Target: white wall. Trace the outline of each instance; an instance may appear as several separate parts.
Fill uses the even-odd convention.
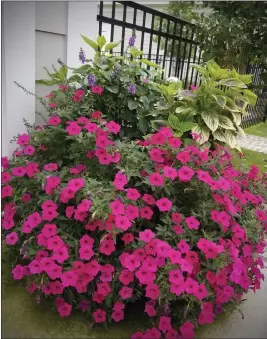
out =
[[[17,145],[8,143],[18,132],[22,132],[26,130],[23,123],[23,117],[30,123],[34,123],[35,111],[35,96],[27,95],[20,89],[15,86],[14,81],[16,81],[31,92],[35,91],[35,2],[3,2],[2,5],[2,146],[2,156],[10,155]]]
[[[36,63],[35,68],[35,79],[44,79],[48,77],[43,67],[45,67],[53,73],[52,64],[57,68],[61,66],[57,63],[58,57],[65,63],[67,60],[67,36],[66,38],[68,19],[68,2],[57,2],[59,1],[51,2],[36,2],[36,9],[35,14],[36,22],[35,35],[36,39],[35,52]],[[57,86],[49,87],[40,85],[36,85],[36,95],[44,97],[53,89]],[[44,118],[47,118],[48,113],[44,107],[40,103],[38,99],[36,99],[36,111],[42,114]],[[46,121],[37,113],[35,120],[36,124],[42,124]]]
[[[68,66],[73,67],[77,67],[81,66],[78,55],[81,46],[84,50],[87,58],[91,58],[94,56],[94,52],[92,48],[83,41],[80,35],[84,35],[91,39],[96,40],[98,29],[98,24],[96,20],[97,14],[97,1],[83,2],[78,1],[74,2],[69,2],[68,19],[67,47],[67,62]]]

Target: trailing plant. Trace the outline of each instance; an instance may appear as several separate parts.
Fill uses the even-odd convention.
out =
[[[122,321],[127,304],[141,298],[145,304],[144,313],[151,321],[153,327],[133,334],[131,338],[193,338],[195,329],[204,324],[212,323],[228,304],[241,302],[243,294],[251,289],[255,291],[260,288],[264,263],[260,256],[265,246],[264,233],[267,229],[267,214],[264,208],[266,189],[266,177],[254,166],[246,173],[231,166],[231,154],[219,145],[215,150],[200,150],[196,143],[185,147],[170,128],[163,127],[144,141],[127,141],[117,139],[121,126],[115,122],[104,120],[101,111],[93,111],[70,104],[65,107],[66,114],[51,114],[46,126],[28,127],[28,132],[17,136],[18,148],[10,159],[2,158],[2,215],[3,241],[9,250],[13,279],[25,281],[28,292],[34,295],[39,304],[51,300],[61,317],[69,316],[76,308],[85,312],[91,325]]]

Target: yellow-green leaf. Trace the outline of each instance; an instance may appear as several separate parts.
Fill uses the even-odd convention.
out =
[[[98,51],[98,47],[97,43],[90,39],[82,35],[81,34],[82,39],[91,47],[97,52]]]
[[[219,126],[225,129],[235,130],[235,128],[232,121],[227,117],[223,115],[219,115]]]
[[[201,116],[205,123],[209,128],[212,132],[216,131],[219,125],[219,119],[217,114],[215,113],[206,112],[202,112],[201,115]]]
[[[105,45],[105,51],[108,51],[112,49],[117,47],[120,43],[120,41],[118,42],[111,42]]]

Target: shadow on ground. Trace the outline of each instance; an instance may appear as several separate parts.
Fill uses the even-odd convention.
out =
[[[129,308],[125,321],[115,324],[110,325],[107,331],[100,326],[89,329],[88,322],[85,317],[81,312],[74,312],[69,318],[61,318],[56,311],[51,309],[51,305],[45,304],[37,304],[33,296],[27,293],[23,284],[12,280],[10,274],[10,269],[4,264],[2,268],[2,338],[78,338],[103,339],[107,338],[112,339],[125,339],[130,337],[130,334],[140,329],[144,329],[149,327],[148,318],[143,313],[143,308],[135,305]],[[201,328],[197,334],[197,338],[267,338],[267,281],[265,280],[260,291],[254,295],[252,292],[247,294],[247,300],[244,304],[242,310],[244,317],[244,321],[240,313],[236,312],[221,315],[213,324]],[[265,266],[267,263],[267,258],[265,257]],[[267,269],[265,269],[265,275],[267,275]]]

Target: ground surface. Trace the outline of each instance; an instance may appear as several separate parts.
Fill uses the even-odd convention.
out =
[[[34,297],[26,292],[23,283],[19,283],[12,280],[10,276],[10,272],[5,263],[2,268],[2,338],[62,338],[117,339],[124,339],[129,338],[130,334],[139,329],[148,327],[147,318],[143,316],[141,308],[135,306],[131,307],[124,322],[107,327],[108,331],[99,327],[88,329],[88,322],[81,312],[75,312],[71,317],[65,318],[60,318],[56,311],[51,310],[51,305],[44,303],[38,305],[35,301]],[[247,299],[242,306],[243,320],[240,313],[236,312],[219,317],[212,325],[205,326],[198,331],[197,336],[199,338],[267,338],[267,279],[262,284],[262,288],[254,295],[251,291],[246,297]],[[267,171],[265,167],[267,163],[267,155],[243,149],[245,156],[243,161],[249,165],[256,164],[260,166],[261,170]],[[248,128],[249,132],[256,130],[257,133],[261,133],[267,127],[264,125],[258,127]],[[240,159],[235,157],[235,165],[239,166]],[[267,266],[267,253],[263,257],[266,268]],[[267,278],[267,267],[264,272]]]

